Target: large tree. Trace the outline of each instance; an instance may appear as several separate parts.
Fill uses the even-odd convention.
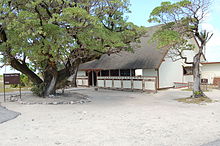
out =
[[[133,42],[137,42],[144,30],[127,21],[126,14],[130,10],[128,9],[129,3],[127,0],[0,0],[0,51],[3,56],[3,62],[9,64],[14,68],[29,77],[36,87],[41,89],[43,91],[38,95],[47,96],[53,93],[72,75],[76,77],[78,66],[82,63],[98,58],[103,54],[109,54],[116,53],[122,50],[132,50],[130,43]],[[33,68],[39,72],[41,74],[36,74],[33,69]]]
[[[152,40],[158,41],[159,47],[170,46],[170,54],[175,60],[179,59],[183,59],[186,64],[191,64],[192,66],[194,83],[193,86],[193,94],[192,96],[196,98],[201,97],[206,97],[200,87],[201,80],[200,73],[200,64],[206,44],[212,36],[213,34],[208,33],[206,30],[202,30],[201,25],[205,19],[209,9],[210,5],[210,0],[182,0],[174,3],[168,2],[162,2],[160,6],[154,8],[150,15],[149,22],[156,22],[162,24],[161,29],[157,31],[154,35]],[[193,61],[190,62],[184,54],[185,50],[195,50],[196,52],[195,56],[193,57]],[[199,49],[197,51],[195,46],[188,41],[193,38],[198,42]]]

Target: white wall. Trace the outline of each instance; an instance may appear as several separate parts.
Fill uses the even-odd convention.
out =
[[[193,75],[184,75],[183,77],[183,81],[182,82],[184,83],[193,82]]]
[[[157,76],[157,71],[154,69],[143,69],[143,76]]]
[[[212,84],[213,82],[214,77],[220,77],[220,64],[203,64],[201,70],[201,77],[203,78],[207,78],[209,83]]]
[[[79,77],[86,76],[86,72],[84,71],[78,71],[77,73],[77,77]]]
[[[143,76],[143,69],[136,69],[135,72],[135,76]]]
[[[182,82],[183,78],[183,71],[182,64],[183,64],[181,60],[180,60],[173,62],[171,58],[165,58],[165,61],[163,61],[159,69],[159,88],[165,88],[172,87],[174,86],[174,82]]]

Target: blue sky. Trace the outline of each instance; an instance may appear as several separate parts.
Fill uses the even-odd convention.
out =
[[[219,61],[220,63],[220,0],[213,0],[213,3],[210,8],[210,11],[206,19],[202,25],[202,28],[214,33],[213,37],[212,38],[208,43],[206,48],[206,54],[205,54],[208,61]],[[151,11],[157,6],[159,6],[162,1],[165,1],[163,0],[151,0],[153,1],[145,0],[130,0],[131,6],[130,10],[133,12],[130,14],[129,15],[129,21],[130,21],[137,25],[142,26],[152,26],[153,24],[148,23],[147,20],[149,17]]]

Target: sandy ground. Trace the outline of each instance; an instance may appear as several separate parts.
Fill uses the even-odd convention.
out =
[[[55,145],[70,146],[157,146],[199,146],[216,140],[220,138],[220,102],[213,103],[205,105],[197,105],[181,103],[173,100],[177,98],[190,96],[190,92],[171,89],[172,90],[161,91],[157,94],[152,94],[133,92],[127,92],[104,90],[95,91],[91,89],[77,89],[77,93],[85,94],[93,97],[91,103],[68,105],[23,105],[16,103],[1,103],[9,109],[22,113],[16,118],[0,125],[0,146],[51,146]],[[206,94],[213,99],[220,99],[220,90],[215,90]]]

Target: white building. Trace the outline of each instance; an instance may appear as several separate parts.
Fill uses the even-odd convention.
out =
[[[158,49],[156,44],[152,43],[149,41],[156,27],[150,27],[148,33],[140,39],[142,41],[135,50],[134,48],[134,52],[128,52],[124,51],[117,54],[108,55],[104,55],[98,60],[91,61],[87,63],[80,65],[78,73],[78,85],[96,86],[100,87],[111,88],[116,88],[120,89],[123,88],[136,89],[149,90],[156,91],[157,89],[161,89],[174,87],[175,84],[181,84],[191,82],[193,81],[192,71],[192,67],[185,64],[183,60],[173,61],[168,55],[168,49]],[[195,54],[198,49],[198,44],[194,38],[189,41],[196,46],[195,50],[185,51],[183,56],[186,56],[188,61],[192,61]],[[202,59],[205,60],[204,56]]]
[[[202,63],[201,71],[202,73],[202,78],[207,79],[208,79],[208,83],[210,84],[219,85],[220,83],[220,62],[206,62]]]

